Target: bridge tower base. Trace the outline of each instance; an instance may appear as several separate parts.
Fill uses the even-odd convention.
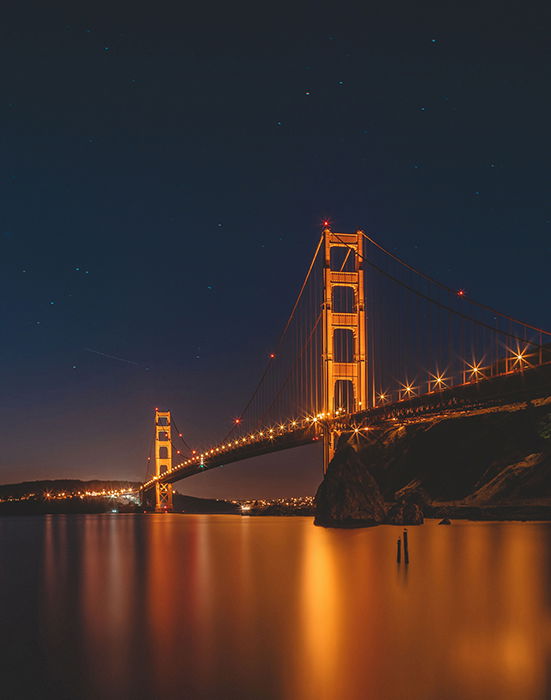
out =
[[[368,408],[367,355],[367,337],[366,332],[364,274],[362,266],[363,233],[359,231],[353,234],[335,233],[326,227],[323,231],[324,243],[324,293],[322,307],[322,354],[323,392],[323,410],[330,422],[324,430],[324,474],[334,455],[339,434],[331,419],[349,413],[354,413]],[[346,249],[342,261],[333,259],[332,252],[335,248]],[[347,290],[352,290],[352,295],[346,303]],[[336,343],[337,333],[340,337]]]
[[[170,411],[160,411],[156,408],[155,413],[155,475],[158,477],[168,471],[172,470],[171,416]],[[157,481],[155,485],[155,512],[173,512],[173,488],[171,483],[160,483]]]

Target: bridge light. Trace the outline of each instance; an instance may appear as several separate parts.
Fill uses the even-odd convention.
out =
[[[241,418],[235,418],[234,421],[235,424],[239,424],[241,422]]]
[[[437,372],[436,374],[429,373],[433,380],[429,380],[429,392],[431,389],[431,383],[433,383],[435,388],[440,389],[444,388],[448,388],[448,384],[449,378],[444,375],[446,374]]]
[[[276,357],[275,353],[270,353],[269,357],[270,359],[274,359]]]
[[[462,297],[466,294],[464,289],[459,289],[457,292],[457,296]]]

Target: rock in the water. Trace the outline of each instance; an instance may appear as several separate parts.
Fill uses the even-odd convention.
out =
[[[316,513],[315,524],[337,527],[348,527],[374,525],[385,522],[385,507],[383,498],[377,483],[351,446],[346,444],[339,450],[330,464],[327,473],[316,494]]]
[[[444,518],[437,524],[442,525],[451,525],[451,520],[448,518]]]
[[[424,520],[423,513],[419,505],[415,503],[400,503],[392,506],[389,510],[386,517],[386,523],[396,525],[418,525],[423,524]]]

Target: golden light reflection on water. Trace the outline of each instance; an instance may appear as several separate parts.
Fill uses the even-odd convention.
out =
[[[314,527],[308,518],[242,518],[234,516],[123,516],[49,517],[39,521],[43,548],[42,580],[32,583],[42,591],[41,636],[53,688],[65,673],[74,697],[192,698],[375,699],[470,700],[476,698],[539,700],[551,697],[551,524],[457,523],[445,528],[430,522],[421,528],[410,528],[411,566],[395,564],[395,544],[402,528],[384,527],[361,530],[330,530]],[[68,658],[76,671],[67,673]]]

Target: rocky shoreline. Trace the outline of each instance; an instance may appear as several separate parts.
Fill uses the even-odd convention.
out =
[[[455,506],[427,507],[424,514],[427,519],[433,518],[438,519],[447,518],[451,520],[496,521],[551,521],[551,504],[545,505],[513,505],[483,506],[476,507],[470,506]]]
[[[416,420],[400,423],[389,421],[365,430],[341,435],[335,456],[316,494],[315,524],[328,527],[363,527],[381,524],[413,525],[422,524],[424,517],[479,520],[551,520],[551,400],[542,400],[536,405],[530,402],[476,414]]]

